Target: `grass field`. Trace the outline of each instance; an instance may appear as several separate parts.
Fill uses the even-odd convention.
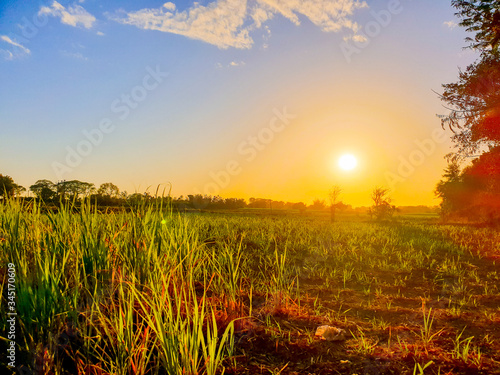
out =
[[[20,373],[33,374],[275,374],[500,374],[500,233],[494,228],[436,224],[436,217],[401,217],[390,223],[373,223],[363,216],[345,217],[334,223],[319,215],[267,215],[262,212],[174,214],[164,207],[140,206],[131,212],[100,214],[87,204],[79,213],[68,209],[43,214],[38,206],[24,207],[14,199],[0,205],[1,308],[0,373],[9,373],[8,334],[14,332],[16,347],[15,363]],[[315,336],[316,327],[327,324],[345,330],[345,340],[329,342]],[[10,329],[8,312],[17,312],[14,330]],[[9,295],[9,284],[15,285],[15,299]]]

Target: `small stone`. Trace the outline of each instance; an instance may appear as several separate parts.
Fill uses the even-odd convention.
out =
[[[319,326],[316,331],[315,336],[320,336],[321,339],[329,341],[341,341],[345,340],[345,331],[342,329],[326,325],[322,325],[324,326]]]

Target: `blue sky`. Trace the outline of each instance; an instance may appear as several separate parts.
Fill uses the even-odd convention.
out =
[[[391,187],[397,204],[437,204],[432,192],[445,166],[444,155],[451,151],[449,140],[432,140],[433,131],[441,126],[435,114],[446,114],[436,94],[441,84],[455,81],[459,70],[474,60],[474,53],[463,49],[466,33],[457,26],[449,1],[278,0],[174,2],[141,1],[61,1],[40,2],[4,1],[0,7],[0,171],[27,188],[38,179],[77,179],[97,184],[112,182],[130,193],[170,182],[175,196],[197,192],[248,198],[254,196],[303,202],[325,197],[330,186],[336,182],[344,187],[344,201],[356,205],[369,203],[369,191],[377,184]],[[335,160],[345,151],[356,155],[360,165],[350,174],[336,169]],[[434,143],[420,161],[419,145],[428,138]],[[277,132],[269,125],[280,112],[275,122],[283,125]],[[262,141],[254,146],[249,140],[254,136]],[[283,124],[283,113],[290,115]],[[94,134],[93,140],[84,134]]]

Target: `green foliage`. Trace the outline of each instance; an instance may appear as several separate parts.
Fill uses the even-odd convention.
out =
[[[11,177],[9,176],[0,174],[0,197],[6,198],[9,197],[19,194],[26,190],[25,188],[15,183]]]
[[[114,198],[118,198],[119,196],[119,188],[115,185],[111,183],[102,183],[97,191],[97,195],[98,194],[104,197]]]
[[[45,180],[39,180],[34,184],[30,186],[30,190],[40,199],[45,202],[50,202],[56,197],[57,193],[57,189],[56,184],[49,180],[43,179]]]
[[[467,31],[476,33],[474,38],[466,38],[470,43],[471,48],[477,49],[489,53],[497,51],[500,41],[500,3],[496,0],[453,0],[451,5],[458,9],[457,15],[462,19],[460,26],[465,27]]]
[[[431,307],[426,315],[425,306],[422,306],[423,321],[423,325],[420,331],[420,336],[423,342],[426,346],[430,344],[432,340],[439,336],[443,331],[441,328],[439,331],[432,333],[432,330],[434,319],[433,315],[431,317],[432,309]]]
[[[425,373],[424,374],[425,369],[426,369],[434,363],[433,361],[429,361],[424,365],[423,366],[418,363],[415,364],[413,372],[413,375],[424,375]]]
[[[86,182],[82,182],[77,180],[72,180],[68,181],[62,181],[57,183],[56,186],[57,193],[58,193],[61,200],[67,199],[74,202],[74,201],[78,200],[80,196],[87,197],[95,191],[94,184]]]

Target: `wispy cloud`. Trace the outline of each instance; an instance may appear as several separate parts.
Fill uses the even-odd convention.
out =
[[[11,44],[12,46],[20,48],[21,50],[27,54],[30,54],[30,50],[19,43],[18,43],[14,41],[9,37],[5,35],[1,35],[3,36],[0,36],[0,39],[7,43]]]
[[[356,10],[369,7],[365,1],[353,0],[257,0],[257,3],[273,13],[279,13],[295,24],[300,26],[299,14],[303,15],[324,31],[329,32],[335,32],[345,28],[356,31],[358,27],[356,23],[352,21],[351,17]]]
[[[443,24],[449,28],[452,29],[456,28],[458,25],[455,21],[451,20],[452,21],[445,21]]]
[[[231,62],[225,65],[224,65],[221,63],[216,63],[216,67],[219,69],[226,68],[232,68],[246,65],[244,61],[231,61]]]
[[[79,52],[71,52],[63,50],[62,52],[61,50],[61,54],[66,57],[82,61],[88,61],[89,59],[81,53]]]
[[[31,53],[29,49],[13,40],[9,37],[5,35],[1,35],[0,40],[8,44],[12,47],[13,47],[12,50],[4,49],[0,49],[0,54],[4,59],[9,60],[13,60],[16,58],[18,58]]]
[[[185,36],[190,38],[204,41],[224,49],[229,47],[244,48],[250,48],[253,42],[247,29],[243,27],[246,16],[246,1],[236,0],[220,0],[205,6],[195,3],[190,9],[183,11],[176,10],[176,5],[170,2],[165,4],[160,9],[143,9],[136,12],[126,13],[124,17],[112,17],[117,21],[144,29],[156,30]]]
[[[53,1],[50,7],[44,6],[41,7],[39,13],[41,15],[45,14],[51,16],[60,18],[61,22],[74,27],[81,26],[87,29],[91,28],[96,20],[94,16],[86,11],[82,6],[75,4],[66,8],[62,5],[56,1]]]
[[[336,32],[346,28],[355,32],[360,28],[352,19],[352,15],[356,10],[367,7],[366,1],[357,0],[215,0],[204,6],[196,3],[190,8],[180,12],[174,3],[170,2],[165,3],[161,8],[147,9],[127,13],[123,11],[109,18],[124,24],[133,25],[142,29],[156,30],[185,36],[189,38],[203,41],[224,49],[231,47],[243,49],[251,48],[254,42],[250,35],[251,31],[261,28],[263,24],[278,14],[283,16],[295,24],[300,26],[300,16],[305,17],[326,32]]]
[[[245,65],[245,62],[243,61],[233,61],[229,63],[229,66],[234,67],[241,66]]]
[[[343,38],[345,42],[353,41],[357,43],[363,43],[367,41],[368,40],[365,36],[358,34],[353,34],[355,35],[344,36],[344,38]]]

